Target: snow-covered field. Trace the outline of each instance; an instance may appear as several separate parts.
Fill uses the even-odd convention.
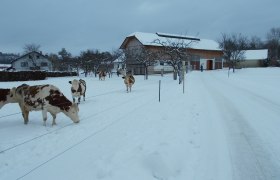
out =
[[[199,72],[194,71],[188,74],[185,83],[185,91],[183,95],[183,86],[172,80],[172,75],[158,76],[149,76],[149,80],[144,80],[143,76],[136,76],[136,83],[133,87],[131,93],[126,93],[122,78],[115,76],[102,82],[94,77],[83,78],[87,81],[87,94],[86,101],[81,103],[79,115],[81,120],[80,124],[73,124],[71,120],[60,112],[57,118],[57,126],[51,127],[51,115],[47,122],[47,126],[43,126],[42,116],[40,112],[31,112],[29,125],[24,125],[18,104],[9,104],[0,109],[0,180],[7,180],[19,179],[34,180],[65,179],[70,180],[96,179],[107,180],[280,180],[280,105],[279,84],[280,68],[239,69],[228,77],[228,70],[223,70]],[[49,78],[48,80],[28,82],[29,85],[50,83],[59,87],[66,96],[71,99],[69,81],[75,77]],[[10,88],[24,82],[0,82],[0,88]],[[159,98],[159,80],[161,80],[161,102]]]

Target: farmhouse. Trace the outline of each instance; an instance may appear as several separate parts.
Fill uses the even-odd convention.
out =
[[[188,45],[185,49],[189,56],[189,61],[191,63],[187,65],[191,66],[195,70],[199,70],[200,66],[203,65],[204,69],[209,70],[218,69],[222,69],[222,61],[223,51],[219,48],[219,44],[216,41],[207,39],[202,39],[194,37],[177,35],[162,33],[151,33],[135,32],[125,38],[120,47],[120,49],[127,50],[132,49],[143,48],[154,52],[158,52],[162,51],[164,47],[162,44],[156,43],[156,41],[164,42],[170,42],[174,41],[175,42],[181,40]],[[128,59],[126,64],[127,68],[133,70],[134,74],[144,74],[144,67],[136,61],[132,59]],[[162,65],[162,68],[170,69],[160,58],[154,67],[150,67],[149,71],[156,71],[160,69],[158,65]],[[169,59],[165,59],[165,61]]]
[[[34,51],[29,53],[28,53],[12,61],[12,67],[17,71],[29,71],[33,70],[44,71],[51,71],[52,69],[52,64],[50,60],[45,56],[38,52]]]
[[[244,59],[238,64],[238,68],[255,67],[264,67],[265,63],[266,60],[267,62],[268,54],[268,49],[262,49],[260,50],[246,50],[244,54]]]

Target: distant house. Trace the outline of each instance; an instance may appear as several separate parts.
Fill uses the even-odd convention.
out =
[[[112,73],[117,73],[118,70],[126,68],[125,67],[125,65],[122,59],[123,54],[122,56],[113,61],[113,66]]]
[[[12,61],[12,67],[17,71],[30,71],[34,70],[43,71],[51,71],[52,69],[52,64],[50,60],[45,56],[38,52],[34,51],[29,53],[28,53]]]
[[[264,67],[265,63],[266,60],[267,62],[268,54],[268,49],[263,49],[259,50],[246,50],[244,54],[244,60],[242,61],[238,64],[238,68],[255,67]]]
[[[217,69],[222,69],[222,61],[223,51],[219,48],[219,44],[213,40],[196,38],[187,36],[176,35],[163,33],[151,33],[135,32],[125,38],[123,42],[120,47],[120,49],[128,50],[134,48],[134,49],[138,47],[143,49],[143,47],[152,51],[161,51],[164,47],[160,44],[155,42],[155,40],[160,40],[160,42],[166,42],[182,40],[187,44],[191,41],[192,42],[186,49],[186,50],[190,56],[190,62],[194,70],[199,70],[200,65],[204,65],[204,69],[210,70]],[[131,62],[126,64],[128,69],[132,69],[136,74],[144,74],[144,69],[139,63],[135,62]],[[166,66],[160,59],[156,63],[156,67],[152,70],[156,71],[160,69],[160,65],[162,68],[166,68],[171,69],[168,65]]]

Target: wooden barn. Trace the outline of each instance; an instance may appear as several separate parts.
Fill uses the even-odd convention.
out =
[[[223,51],[219,48],[219,44],[216,41],[207,39],[203,39],[195,37],[176,35],[172,34],[160,33],[151,33],[135,32],[125,38],[120,47],[120,49],[128,50],[130,49],[145,48],[155,52],[155,51],[159,51],[163,50],[164,46],[158,43],[155,43],[156,40],[160,40],[160,42],[166,42],[182,40],[187,43],[191,42],[186,48],[187,53],[190,55],[190,64],[193,70],[199,70],[201,65],[203,66],[203,69],[208,70],[221,69],[223,64],[222,61]],[[132,69],[135,74],[144,74],[143,68],[140,64],[135,61],[131,60],[126,63],[127,69]],[[149,71],[153,71],[153,67],[150,67]]]

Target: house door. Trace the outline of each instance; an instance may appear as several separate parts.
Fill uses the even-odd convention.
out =
[[[207,60],[207,70],[213,70],[213,60]]]

